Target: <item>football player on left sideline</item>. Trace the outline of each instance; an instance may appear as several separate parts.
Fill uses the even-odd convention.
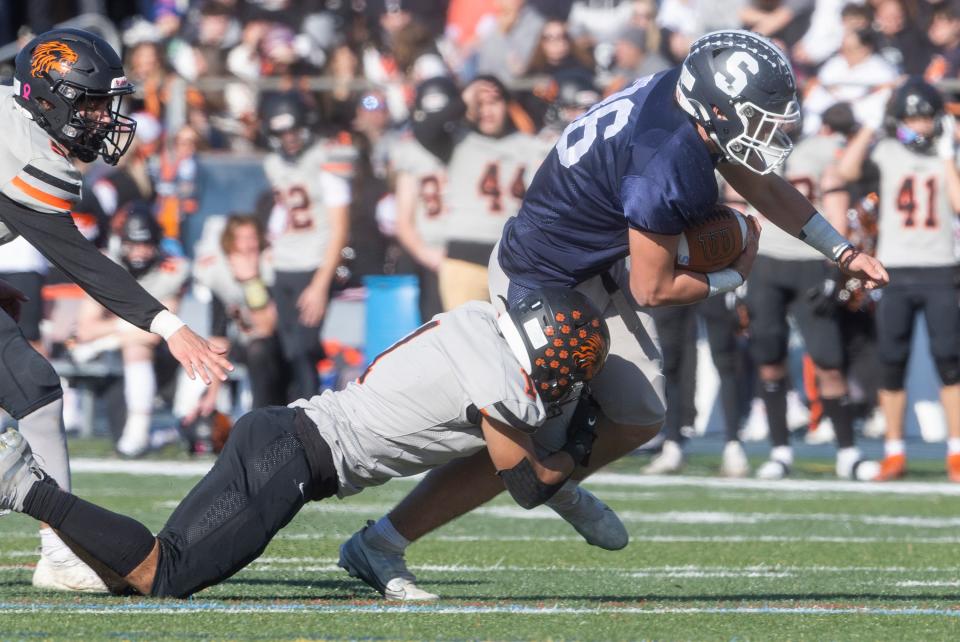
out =
[[[69,213],[81,195],[81,175],[73,161],[92,162],[98,158],[115,165],[131,143],[136,126],[133,120],[120,114],[121,99],[135,90],[125,76],[119,56],[103,38],[81,30],[57,29],[33,38],[16,56],[13,87],[0,87],[0,228],[0,245],[21,235],[102,305],[135,326],[162,336],[191,379],[198,375],[208,384],[212,378],[225,379],[231,367],[221,347],[208,343],[138,285],[134,277],[104,255],[78,231]],[[15,321],[22,295],[6,283],[0,291],[0,406],[18,420],[19,428],[33,445],[53,479],[61,488],[70,489],[68,454],[62,415],[62,391],[56,371],[25,339]],[[50,528],[41,528],[41,556],[32,580],[35,586],[66,590],[105,590],[102,581],[70,551]]]

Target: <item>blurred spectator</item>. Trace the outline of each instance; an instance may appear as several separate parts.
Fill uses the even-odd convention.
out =
[[[395,32],[392,45],[394,59],[399,70],[406,78],[410,85],[416,85],[425,79],[449,73],[444,62],[438,52],[434,38],[426,28],[416,23],[412,23]]]
[[[612,43],[624,26],[630,23],[633,18],[635,10],[635,0],[576,0],[571,8],[568,19],[569,29],[576,39],[591,46],[601,43]]]
[[[848,5],[848,0],[817,0],[810,22],[810,26],[799,42],[793,47],[792,56],[795,65],[801,67],[805,66],[816,67],[837,51],[840,47],[844,31],[844,27],[841,12],[848,6],[856,7],[856,5]],[[870,21],[865,18],[864,24],[859,28],[866,28]]]
[[[752,0],[740,10],[740,18],[745,28],[773,39],[783,41],[789,48],[799,41],[810,25],[810,18],[817,0]]]
[[[685,57],[692,42],[705,33],[721,29],[740,27],[739,10],[749,0],[728,0],[724,2],[715,2],[711,0],[663,0],[656,18],[658,24],[665,32],[666,41],[664,50],[673,62],[679,64]]]
[[[530,75],[545,74],[553,75],[563,72],[571,71],[592,74],[594,65],[589,49],[573,42],[565,22],[558,20],[549,20],[544,25],[540,35],[539,41],[533,53],[528,70]]]
[[[928,32],[929,40],[936,50],[925,71],[925,77],[928,82],[936,82],[949,78],[957,78],[960,71],[960,6],[955,2],[944,2],[934,12]]]
[[[605,94],[613,93],[632,83],[635,79],[661,71],[672,66],[669,62],[657,53],[650,50],[647,45],[647,31],[635,27],[631,27],[622,32],[616,40],[613,68],[610,73],[610,80],[606,83]]]
[[[373,175],[380,179],[384,179],[387,175],[389,168],[392,149],[399,143],[399,133],[390,127],[391,121],[382,92],[370,91],[361,95],[355,106],[355,113],[352,123],[352,130],[357,134],[353,137],[365,139],[362,145],[366,151],[361,155],[366,157]]]
[[[804,111],[803,132],[809,136],[819,130],[821,122],[820,115],[829,107],[838,102],[850,102],[858,121],[862,123],[880,123],[891,88],[898,76],[898,71],[877,53],[877,34],[870,29],[850,29],[857,24],[858,15],[848,22],[845,18],[845,31],[840,50],[821,67],[815,83],[806,96],[803,107]]]
[[[283,405],[288,399],[289,372],[284,365],[283,354],[276,334],[277,310],[270,293],[274,280],[264,229],[255,215],[230,215],[224,222],[221,218],[210,219],[204,229],[204,238],[194,268],[194,279],[211,291],[211,336],[216,337],[230,347],[230,360],[246,366],[252,394],[252,406]],[[205,390],[195,410],[184,419],[188,423],[198,416],[207,416],[214,412],[222,383],[218,380]]]
[[[118,439],[115,447],[120,454],[133,457],[142,455],[149,447],[150,425],[158,379],[155,369],[156,351],[160,342],[160,336],[139,329],[118,318],[92,299],[86,298],[78,315],[76,340],[72,355],[77,362],[89,361],[105,352],[121,350],[123,366],[123,402],[120,408],[111,409],[111,428]],[[120,245],[116,258],[138,281],[147,291],[173,312],[177,311],[184,286],[189,275],[189,266],[186,260],[165,256],[160,248],[161,233],[149,203],[138,201],[131,204],[120,213],[119,237]]]
[[[536,10],[526,4],[525,0],[498,0],[495,28],[489,30],[480,38],[477,50],[477,60],[476,69],[479,74],[493,74],[499,76],[504,82],[509,83],[526,73],[534,51],[539,41],[538,37],[544,25],[544,19]]]
[[[135,44],[127,51],[125,69],[129,79],[137,89],[137,98],[139,102],[139,108],[159,120],[163,120],[165,103],[169,100],[168,79],[168,70],[161,45],[154,41],[142,41]],[[136,99],[133,104],[138,106]]]
[[[882,0],[875,4],[875,25],[880,34],[878,51],[889,63],[905,74],[914,75],[922,74],[929,63],[933,50],[925,32],[916,25],[908,16],[902,0]]]
[[[199,194],[198,165],[196,156],[202,142],[198,133],[191,126],[183,126],[174,136],[172,148],[163,152],[156,171],[155,182],[158,199],[157,208],[158,212],[157,216],[163,232],[164,239],[175,243],[167,248],[177,247],[171,253],[181,255],[192,256],[192,246],[187,241],[185,219],[197,212],[199,205]],[[189,236],[194,240],[199,237],[199,229],[196,234]]]
[[[229,3],[216,0],[205,0],[199,7],[190,11],[187,22],[181,32],[181,37],[172,43],[169,53],[172,66],[182,76],[188,80],[192,81],[205,76],[222,76],[227,72],[226,58],[229,50],[237,44],[241,36],[241,28],[233,13],[233,8]]]
[[[540,138],[552,144],[556,142],[564,129],[572,122],[600,100],[601,96],[591,78],[576,74],[561,77],[557,83],[556,96],[546,113],[544,125],[539,134]]]
[[[334,84],[331,90],[323,94],[321,98],[322,112],[324,116],[324,122],[332,129],[337,131],[349,129],[352,120],[357,91],[354,85],[359,78],[360,66],[358,57],[351,47],[345,44],[341,44],[334,48],[330,54],[325,72],[332,80]]]
[[[443,34],[446,23],[447,11],[450,0],[367,0],[366,7],[368,16],[377,21],[389,31],[394,30],[411,23],[416,23],[426,28],[432,37],[437,37]]]
[[[154,178],[158,152],[162,146],[163,129],[159,121],[147,113],[142,112],[132,115],[138,124],[134,140],[126,154],[122,157],[116,167],[95,182],[92,188],[104,212],[109,216],[133,201],[152,201],[155,193]]]

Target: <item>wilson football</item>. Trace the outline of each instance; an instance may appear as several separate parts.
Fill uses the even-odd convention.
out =
[[[717,204],[709,216],[703,223],[687,229],[681,234],[677,255],[677,267],[700,273],[709,273],[729,267],[745,249],[747,236],[747,223],[745,217],[737,211],[724,205]]]

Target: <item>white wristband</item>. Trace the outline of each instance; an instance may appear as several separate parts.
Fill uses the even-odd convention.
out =
[[[741,274],[737,270],[730,268],[706,274],[709,288],[708,297],[735,290],[743,284],[744,280]]]
[[[815,212],[801,230],[798,238],[820,252],[829,259],[836,262],[846,249],[853,247],[851,243],[836,230],[819,212]]]
[[[150,326],[150,331],[161,336],[165,340],[167,340],[182,327],[187,324],[178,317],[169,311],[164,309],[155,316]]]

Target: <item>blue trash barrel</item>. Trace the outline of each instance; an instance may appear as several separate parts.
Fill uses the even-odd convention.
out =
[[[421,323],[419,308],[419,289],[418,280],[415,275],[391,275],[387,276],[372,275],[362,277],[367,291],[365,341],[364,350],[368,363],[398,340],[417,328]]]

